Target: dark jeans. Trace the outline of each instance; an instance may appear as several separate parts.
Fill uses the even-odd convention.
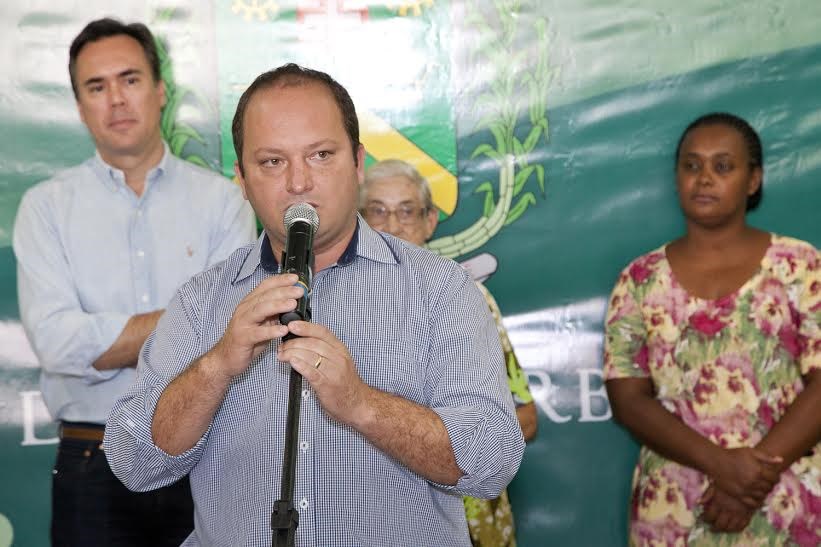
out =
[[[129,491],[112,473],[99,442],[61,439],[53,473],[51,538],[53,546],[175,546],[179,546],[193,529],[193,505],[187,476],[174,484],[152,492],[138,493]]]

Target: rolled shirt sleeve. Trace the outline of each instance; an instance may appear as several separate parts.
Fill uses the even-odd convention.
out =
[[[192,362],[201,355],[199,330],[191,320],[193,311],[186,307],[179,292],[171,302],[156,329],[146,341],[140,354],[136,380],[129,390],[114,406],[107,422],[104,442],[108,459],[113,472],[129,489],[136,491],[147,491],[171,484],[190,472],[201,458],[210,431],[210,427],[194,446],[179,456],[170,455],[154,444],[151,431],[154,413],[161,395],[168,385]]]
[[[514,477],[522,460],[525,445],[507,380],[506,371],[496,325],[480,292],[466,274],[452,276],[448,290],[442,293],[451,295],[436,303],[434,310],[428,384],[431,390],[431,407],[441,418],[448,432],[457,464],[464,473],[455,486],[437,485],[463,495],[484,498],[496,498]]]

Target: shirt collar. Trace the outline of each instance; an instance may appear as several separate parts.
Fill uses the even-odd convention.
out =
[[[362,217],[358,214],[359,240],[359,245],[357,249],[357,255],[363,258],[374,261],[389,264],[400,264],[400,258],[383,234],[372,229]]]
[[[267,248],[273,260],[273,253],[270,248],[269,240],[266,232],[263,230],[256,242],[247,255],[233,281],[235,283],[249,277],[261,264],[261,254],[263,247]]]
[[[357,250],[359,242],[359,220],[358,217],[354,232],[348,244],[337,262],[337,265],[344,266],[351,264],[357,255]]]
[[[95,155],[91,160],[91,167],[100,180],[111,189],[115,190],[125,185],[125,175],[123,171],[112,166],[105,162],[98,151],[95,151]],[[146,183],[161,179],[172,168],[173,164],[169,159],[171,155],[169,147],[167,143],[163,140],[163,154],[158,164],[147,172],[146,177]]]
[[[273,250],[270,244],[270,240],[266,232],[263,231],[263,241],[260,250],[259,264],[265,269],[267,273],[272,274],[279,272],[279,264],[277,258],[273,255]]]
[[[371,228],[360,215],[357,215],[357,223],[351,240],[337,262],[337,266],[344,267],[352,264],[357,257],[384,263],[399,264],[399,258],[382,235]],[[267,233],[264,231],[246,257],[234,281],[239,281],[248,277],[260,266],[269,275],[279,272],[279,262],[273,253]]]

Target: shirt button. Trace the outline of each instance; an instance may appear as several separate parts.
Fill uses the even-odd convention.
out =
[[[143,294],[141,298],[141,301],[145,303],[147,303],[149,299],[149,298],[148,294]]]
[[[138,250],[136,254],[137,254],[137,256],[141,258],[144,257],[145,254],[143,250]]]
[[[310,445],[309,442],[305,441],[302,441],[300,444],[300,448],[303,452],[307,452],[308,449]]]
[[[308,508],[309,504],[308,499],[303,497],[300,501],[299,503],[299,507],[304,510]]]
[[[136,214],[139,218],[140,217],[143,215],[143,211],[141,210],[137,210]]]
[[[303,399],[305,399],[309,398],[310,394],[310,393],[308,389],[303,389],[301,394]]]

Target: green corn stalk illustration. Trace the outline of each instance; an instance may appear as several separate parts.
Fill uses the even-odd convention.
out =
[[[163,39],[155,36],[155,42],[160,62],[160,75],[165,87],[166,103],[161,116],[161,131],[163,138],[168,144],[170,149],[173,154],[185,160],[209,169],[211,168],[208,164],[200,155],[194,154],[183,155],[187,144],[192,139],[205,147],[206,143],[202,136],[193,128],[183,122],[177,120],[179,110],[188,95],[195,97],[199,103],[207,106],[207,102],[193,92],[190,88],[177,85],[173,76],[172,61]],[[172,18],[174,9],[161,10],[157,15],[157,20],[166,20]]]
[[[476,29],[482,42],[476,50],[469,66],[482,66],[489,63],[493,73],[486,90],[479,94],[476,105],[487,113],[477,123],[477,129],[487,128],[493,137],[493,143],[482,143],[472,151],[471,160],[484,155],[499,166],[498,199],[492,181],[483,181],[474,192],[484,193],[483,214],[476,222],[458,234],[435,239],[426,246],[434,252],[453,258],[460,257],[481,247],[504,227],[514,222],[532,205],[536,203],[536,195],[531,191],[525,191],[526,184],[534,178],[544,199],[545,177],[544,166],[530,162],[531,155],[541,138],[546,143],[548,138],[547,93],[552,76],[548,62],[547,21],[543,18],[531,19],[536,36],[536,66],[529,66],[529,57],[534,56],[531,48],[519,46],[517,29],[526,18],[521,16],[521,2],[517,0],[493,0],[493,17],[488,17],[475,2],[468,2],[467,24]],[[529,124],[523,142],[517,135],[517,121],[524,106],[529,110]],[[496,28],[489,23],[490,19],[498,23]],[[528,101],[526,105],[521,104],[524,98]]]

